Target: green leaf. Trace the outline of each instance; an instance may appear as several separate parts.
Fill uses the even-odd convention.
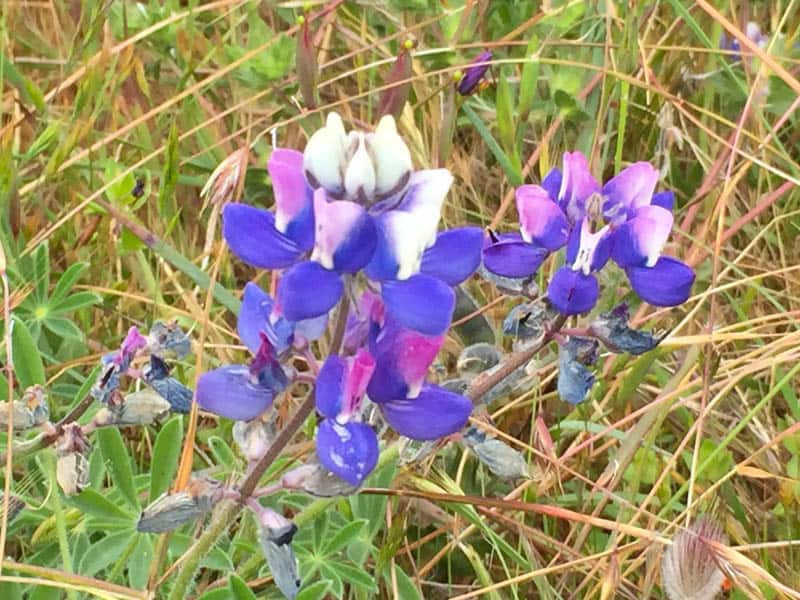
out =
[[[27,600],[61,600],[61,591],[59,588],[55,587],[39,585],[40,586],[34,586],[27,596],[26,595]]]
[[[84,334],[73,321],[65,317],[48,316],[43,322],[44,327],[59,337],[68,339],[83,340]]]
[[[400,566],[396,564],[394,570],[395,576],[396,576],[398,596],[405,600],[422,600],[418,590],[412,579],[410,578]],[[391,577],[387,576],[387,583],[391,581]]]
[[[91,546],[82,559],[78,572],[84,576],[92,577],[118,559],[131,542],[133,536],[132,532],[128,530],[114,533],[105,537]]]
[[[182,416],[175,416],[164,425],[156,438],[153,450],[151,465],[150,490],[150,502],[154,500],[167,490],[175,474],[181,450],[183,435]]]
[[[103,177],[103,183],[107,186],[105,194],[109,202],[116,204],[127,204],[136,200],[131,193],[135,186],[136,182],[133,172],[128,171],[127,168],[111,159],[106,159]],[[121,174],[127,171],[123,177]]]
[[[233,573],[229,575],[228,586],[235,600],[257,600],[256,596],[242,578]]]
[[[515,139],[516,127],[513,108],[514,104],[512,91],[509,83],[506,77],[501,73],[498,79],[496,98],[496,118],[498,134],[504,149],[508,155],[513,159],[517,156]]]
[[[41,354],[28,328],[24,322],[15,318],[13,322],[12,336],[12,355],[14,366],[14,373],[22,389],[35,384],[43,385],[47,382]]]
[[[225,587],[207,591],[196,599],[199,600],[234,600],[231,592],[229,588]]]
[[[237,464],[237,460],[235,454],[225,440],[217,436],[211,436],[208,441],[208,443],[217,462],[227,467],[232,468]]]
[[[179,162],[178,151],[178,144],[179,140],[177,124],[173,122],[167,139],[166,148],[164,155],[164,166],[162,172],[157,206],[162,219],[170,219],[172,215],[167,209],[168,204],[171,200],[174,205],[174,194],[178,179],[178,166]]]
[[[35,250],[33,256],[33,283],[35,292],[34,297],[42,303],[47,297],[50,278],[50,265],[48,244],[46,242],[39,245]]]
[[[539,70],[539,60],[538,53],[540,44],[537,37],[533,36],[529,42],[526,52],[526,61],[523,66],[519,89],[518,108],[520,115],[520,120],[525,121],[533,109],[536,98]]]
[[[150,565],[154,556],[154,550],[152,541],[150,536],[146,535],[138,535],[139,539],[137,545],[128,562],[128,577],[130,586],[136,589],[145,589],[148,581]]]
[[[512,162],[494,138],[489,130],[477,114],[472,109],[467,103],[462,105],[462,109],[467,117],[484,141],[500,165],[509,181],[514,186],[520,186],[523,182],[520,170],[516,168]]]
[[[99,296],[93,292],[87,292],[78,292],[69,296],[65,299],[51,306],[50,311],[55,314],[64,314],[71,313],[82,308],[96,304],[101,301]]]
[[[95,490],[87,487],[84,491],[70,499],[72,505],[79,509],[85,514],[114,521],[124,521],[132,523],[135,518],[133,514],[120,507]]]
[[[218,547],[214,547],[204,558],[200,564],[204,567],[226,573],[234,571],[233,564],[227,554]],[[186,534],[180,533],[173,533],[170,538],[169,547],[170,560],[176,560],[185,553],[193,542],[192,537]]]
[[[0,71],[5,79],[18,90],[23,101],[27,104],[32,104],[39,112],[45,112],[45,107],[44,96],[40,88],[31,80],[23,76],[16,68],[13,62],[0,51]]]
[[[351,584],[371,592],[378,591],[373,576],[360,567],[356,567],[352,565],[338,562],[331,562],[327,564],[332,570],[336,572],[343,582]]]
[[[22,590],[20,585],[15,582],[0,582],[0,598],[7,600],[23,600]]]
[[[323,544],[322,551],[324,555],[329,556],[337,552],[351,543],[354,539],[358,537],[366,522],[365,520],[358,520],[349,523],[340,529]]]
[[[138,511],[140,507],[136,492],[130,459],[119,430],[115,428],[102,428],[97,431],[97,441],[105,463],[115,485],[130,506]]]
[[[56,304],[60,301],[66,298],[72,288],[88,268],[89,264],[85,262],[78,262],[72,264],[63,272],[58,281],[50,296],[51,303]]]
[[[52,121],[46,127],[31,144],[23,156],[20,162],[28,162],[43,152],[49,149],[58,139],[58,134],[63,127],[63,123],[59,121]]]
[[[330,580],[322,580],[302,589],[297,596],[295,600],[323,600],[326,596],[331,586]]]

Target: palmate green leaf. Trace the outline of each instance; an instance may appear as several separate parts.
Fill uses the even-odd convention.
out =
[[[133,524],[135,518],[134,514],[125,510],[105,497],[94,489],[88,488],[79,494],[70,498],[72,505],[79,509],[85,514],[111,521],[127,522]]]
[[[227,573],[234,571],[234,567],[229,556],[219,547],[212,548],[200,563],[203,567]],[[186,552],[193,542],[193,538],[186,534],[173,532],[170,537],[169,552],[170,560],[175,560]]]
[[[14,366],[14,373],[22,389],[35,384],[43,385],[47,383],[41,354],[30,331],[23,321],[14,318],[12,333],[12,355]]]
[[[418,590],[412,579],[410,578],[400,566],[396,564],[394,570],[397,587],[398,597],[404,600],[422,600]],[[387,572],[385,578],[387,586],[391,590],[392,582],[391,575]]]
[[[256,596],[243,579],[236,574],[230,573],[228,581],[228,587],[232,595],[235,600],[257,600]]]
[[[326,563],[319,564],[319,569],[321,577],[330,581],[332,594],[337,598],[342,598],[344,590],[344,586],[341,578],[337,572],[332,567],[332,566]]]
[[[19,583],[3,581],[5,582],[0,582],[0,598],[7,600],[23,600],[22,589]]]
[[[150,565],[153,559],[154,553],[154,549],[151,536],[139,534],[137,545],[130,557],[127,564],[128,574],[128,578],[130,586],[136,589],[145,589],[148,581]]]
[[[215,458],[216,462],[232,469],[237,463],[236,455],[224,439],[218,436],[213,436],[209,438],[208,443]]]
[[[55,304],[67,297],[70,291],[80,278],[84,274],[90,265],[85,262],[78,262],[72,264],[63,272],[50,295],[51,303]]]
[[[383,526],[387,500],[387,496],[359,494],[351,497],[350,502],[354,518],[363,520],[367,522],[367,526],[363,532],[370,541]],[[390,486],[396,474],[397,468],[397,459],[393,459],[385,465],[381,466],[372,473],[365,483],[366,487],[385,488]]]
[[[33,284],[34,288],[34,296],[39,302],[43,302],[47,297],[50,279],[50,270],[49,247],[46,242],[39,245],[33,253],[32,276],[33,281],[27,282]]]
[[[84,291],[75,293],[60,301],[51,305],[49,308],[51,313],[56,314],[67,314],[86,307],[96,304],[100,301],[100,297],[96,294],[92,292],[88,292]]]
[[[96,438],[105,463],[115,485],[129,505],[138,511],[140,507],[136,492],[130,458],[118,428],[102,428],[97,431]]]
[[[327,580],[323,580],[314,583],[302,589],[295,599],[298,600],[323,600],[326,596],[332,584]]]
[[[45,328],[60,338],[83,340],[84,334],[73,321],[65,317],[49,316],[42,321]]]
[[[150,489],[150,498],[151,502],[167,490],[175,474],[182,446],[183,434],[182,418],[178,415],[169,420],[162,428],[157,437],[154,445],[151,466]]]
[[[333,535],[327,541],[323,539],[322,552],[326,557],[338,552],[350,544],[360,534],[366,523],[366,520],[358,520],[347,524],[341,528]]]
[[[135,533],[130,530],[125,530],[111,534],[96,542],[90,547],[84,556],[79,567],[78,571],[81,575],[91,577],[107,567],[118,559],[134,538]]]
[[[346,563],[331,561],[327,566],[336,573],[343,582],[359,587],[367,591],[372,592],[377,591],[377,587],[373,576],[361,567],[357,567]]]

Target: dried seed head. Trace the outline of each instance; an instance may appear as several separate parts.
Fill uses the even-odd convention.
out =
[[[190,481],[185,490],[175,493],[165,493],[143,509],[136,527],[139,532],[160,533],[171,531],[187,523],[192,522],[211,510],[222,498],[224,492],[220,483],[212,480],[197,478]]]
[[[95,416],[94,424],[98,426],[115,426],[148,425],[162,421],[170,413],[171,407],[168,401],[155,391],[150,389],[144,389],[124,396],[117,391],[111,394],[107,407],[101,408]]]
[[[713,600],[722,589],[725,577],[719,566],[719,558],[711,543],[727,544],[727,538],[719,524],[708,517],[700,517],[687,529],[682,530],[674,537],[672,545],[665,552],[662,562],[662,584],[670,600]]]
[[[15,431],[21,431],[42,425],[49,420],[49,408],[46,394],[43,387],[39,385],[35,385],[26,389],[20,401],[7,402],[0,404],[0,427],[7,427],[11,411],[13,411],[13,427]]]
[[[249,157],[249,148],[245,146],[235,151],[223,160],[212,173],[201,191],[201,195],[205,200],[205,204],[210,203],[220,205],[235,200],[234,196],[239,186],[240,178],[244,175]]]

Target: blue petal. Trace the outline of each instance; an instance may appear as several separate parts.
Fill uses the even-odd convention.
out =
[[[484,247],[483,252],[483,263],[485,268],[493,273],[504,277],[521,278],[530,276],[536,272],[547,256],[547,250],[523,241],[521,237],[505,235]]]
[[[334,418],[339,415],[342,407],[347,369],[346,361],[337,355],[330,355],[323,364],[317,377],[315,389],[315,398],[317,411],[325,417]]]
[[[271,390],[251,382],[249,368],[244,365],[229,365],[207,372],[200,376],[197,386],[196,397],[199,406],[205,410],[235,420],[250,420],[260,415],[272,404],[274,396]]]
[[[477,227],[464,227],[446,231],[438,234],[435,244],[424,252],[420,272],[436,277],[451,286],[456,286],[472,275],[480,265],[483,240],[483,231]]]
[[[592,309],[597,301],[599,293],[599,284],[593,275],[585,275],[581,272],[575,271],[568,267],[562,267],[554,275],[548,287],[547,296],[552,305],[563,315],[575,315],[587,312]]]
[[[303,253],[302,249],[290,238],[275,229],[275,217],[271,212],[239,203],[230,203],[223,208],[223,234],[232,252],[242,260],[255,267],[267,269],[285,268],[295,263]]]
[[[349,234],[333,254],[333,262],[334,270],[341,273],[354,273],[365,267],[371,260],[375,251],[378,240],[378,235],[372,217],[365,212],[357,224],[353,226]]]
[[[313,191],[306,181],[303,169],[303,154],[295,150],[280,148],[275,148],[270,156],[267,167],[271,178],[275,202],[276,221],[282,232],[297,243],[305,252],[313,248],[315,231],[314,224]]]
[[[651,201],[651,205],[659,206],[667,210],[672,211],[674,207],[675,199],[674,192],[670,190],[655,193]]]
[[[255,283],[250,282],[245,285],[242,303],[237,322],[237,331],[240,338],[253,354],[257,353],[261,344],[261,333],[266,333],[269,326],[269,319],[274,303],[271,297]]]
[[[310,261],[305,261],[296,265],[284,273],[279,282],[277,290],[277,298],[279,307],[286,319],[296,322],[321,316],[331,310],[338,302],[342,295],[344,287],[339,275],[326,269],[317,263]]]
[[[559,168],[552,168],[548,173],[540,185],[547,191],[550,198],[553,202],[558,202],[558,197],[562,182],[562,174]]]
[[[472,402],[463,396],[434,385],[425,385],[417,398],[391,400],[380,405],[384,417],[391,427],[404,436],[418,440],[435,440],[459,431],[465,426],[472,411]]]
[[[382,296],[388,313],[398,320],[403,326],[428,336],[438,336],[444,334],[449,328],[455,306],[455,294],[449,286],[438,279],[428,275],[419,274],[402,281],[387,281],[382,284]]]
[[[671,257],[661,256],[653,267],[640,266],[627,268],[626,272],[634,290],[643,300],[654,306],[676,306],[683,303],[689,298],[695,278],[695,274],[691,267],[677,259]]]
[[[594,374],[576,358],[575,353],[570,347],[575,340],[571,338],[566,344],[562,345],[559,351],[559,367],[557,387],[560,398],[574,405],[584,401],[594,382]]]
[[[331,472],[350,484],[356,486],[360,485],[376,466],[379,452],[377,436],[370,426],[363,423],[349,423],[342,425],[331,419],[324,419],[318,429],[316,443],[317,454],[321,464]]]

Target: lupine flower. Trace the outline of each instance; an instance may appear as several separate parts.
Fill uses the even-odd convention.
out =
[[[272,298],[252,282],[246,286],[237,326],[239,336],[253,354],[253,358],[248,365],[226,365],[205,373],[198,379],[196,399],[202,409],[235,420],[247,421],[255,418],[272,405],[275,395],[287,388],[288,378],[282,367],[280,357],[293,343],[295,331],[282,317],[275,317]]]
[[[760,26],[756,23],[751,21],[746,24],[745,29],[745,34],[748,39],[760,48],[766,48],[769,42],[769,36],[761,32]],[[734,53],[734,58],[739,59],[742,48],[738,39],[734,38],[729,38],[727,34],[723,32],[720,39],[720,48],[724,50],[728,50]]]
[[[112,392],[119,388],[121,376],[127,373],[133,360],[138,353],[147,347],[149,341],[139,331],[137,327],[132,326],[129,330],[118,351],[106,355],[101,358],[102,369],[97,381],[90,391],[92,397],[102,402],[106,402]]]
[[[274,313],[294,323],[325,316],[337,304],[344,292],[342,276],[364,270],[368,277],[379,284],[388,310],[409,327],[421,327],[426,334],[442,334],[449,326],[455,301],[451,286],[460,283],[475,271],[480,261],[481,234],[477,228],[463,228],[436,234],[442,205],[453,179],[446,169],[413,171],[410,153],[396,129],[393,117],[384,116],[373,134],[360,131],[346,132],[339,114],[330,113],[325,126],[312,135],[303,154],[288,149],[275,149],[268,165],[275,193],[275,213],[240,204],[228,204],[224,211],[224,235],[234,253],[254,267],[286,270],[279,281]]]
[[[721,527],[715,522],[705,517],[701,517],[688,529],[681,530],[674,538],[672,544],[665,553],[662,562],[662,583],[670,600],[714,600],[722,589],[725,577],[718,565],[718,557],[711,543],[727,543],[727,539]]]
[[[587,312],[593,308],[599,295],[599,285],[595,275],[611,258],[625,271],[633,289],[642,299],[655,306],[674,306],[685,302],[689,297],[695,276],[691,268],[677,259],[660,255],[674,222],[671,211],[675,199],[671,191],[654,193],[659,173],[647,162],[636,162],[602,186],[591,176],[586,158],[578,152],[564,154],[563,172],[554,168],[540,185],[522,185],[516,192],[521,234],[493,235],[484,246],[484,266],[490,271],[505,277],[526,277],[535,272],[550,253],[566,246],[566,264],[555,273],[549,284],[546,298],[564,316]]]
[[[492,55],[490,50],[484,50],[474,58],[470,65],[465,69],[463,77],[459,81],[457,89],[460,94],[465,96],[471,94],[481,82],[490,66]]]

